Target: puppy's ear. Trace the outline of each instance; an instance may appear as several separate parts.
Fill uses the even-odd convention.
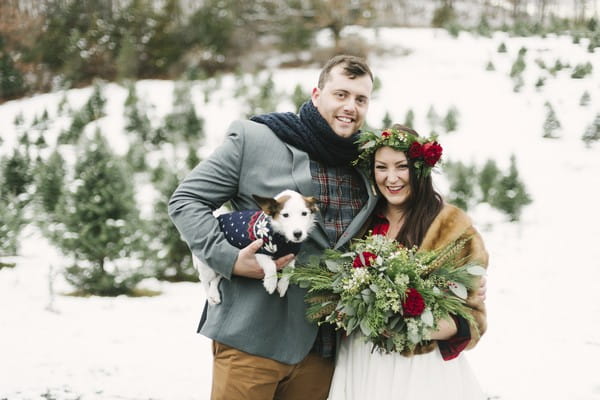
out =
[[[315,197],[309,196],[311,197],[307,197],[303,196],[304,199],[308,208],[309,208],[312,213],[315,213],[319,211],[319,209],[317,205],[318,201]]]
[[[258,204],[262,211],[271,216],[275,215],[281,208],[281,206],[279,202],[273,198],[264,197],[252,194],[252,196]]]

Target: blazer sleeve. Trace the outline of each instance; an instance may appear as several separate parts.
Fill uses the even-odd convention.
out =
[[[239,250],[228,242],[221,231],[213,212],[227,201],[235,197],[238,192],[241,166],[243,161],[244,137],[243,125],[237,120],[229,127],[227,136],[223,144],[214,151],[210,156],[195,167],[181,183],[174,192],[168,204],[168,212],[173,222],[193,253],[201,260],[227,279],[231,279],[233,269]]]

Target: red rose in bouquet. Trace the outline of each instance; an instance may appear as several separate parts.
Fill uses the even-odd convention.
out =
[[[442,153],[442,147],[436,142],[428,142],[423,145],[422,148],[424,159],[426,164],[433,167],[438,161],[441,157]]]
[[[408,151],[408,157],[411,159],[417,159],[423,156],[423,146],[419,143],[415,141],[416,142],[413,142]]]
[[[417,290],[413,288],[409,288],[407,292],[407,296],[405,300],[402,305],[404,312],[404,316],[409,317],[416,317],[422,314],[425,308],[425,303],[423,298],[421,294]]]
[[[388,131],[383,131],[381,136],[385,138],[386,137],[388,137],[392,134]]]
[[[356,268],[361,268],[371,266],[373,262],[377,257],[377,255],[373,253],[369,252],[362,252],[362,253],[356,256],[353,261],[353,267]],[[361,257],[362,254],[362,259]]]

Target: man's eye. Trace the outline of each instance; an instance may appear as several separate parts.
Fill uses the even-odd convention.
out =
[[[305,216],[309,214],[305,211],[304,211],[300,214],[303,216]]]
[[[287,218],[289,217],[289,214],[287,213],[282,213],[282,217]]]

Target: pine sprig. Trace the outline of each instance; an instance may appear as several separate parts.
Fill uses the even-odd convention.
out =
[[[463,236],[457,240],[447,245],[439,251],[435,258],[423,271],[423,276],[427,276],[440,267],[446,263],[454,261],[455,259],[465,246],[467,242],[471,240],[471,236]]]

